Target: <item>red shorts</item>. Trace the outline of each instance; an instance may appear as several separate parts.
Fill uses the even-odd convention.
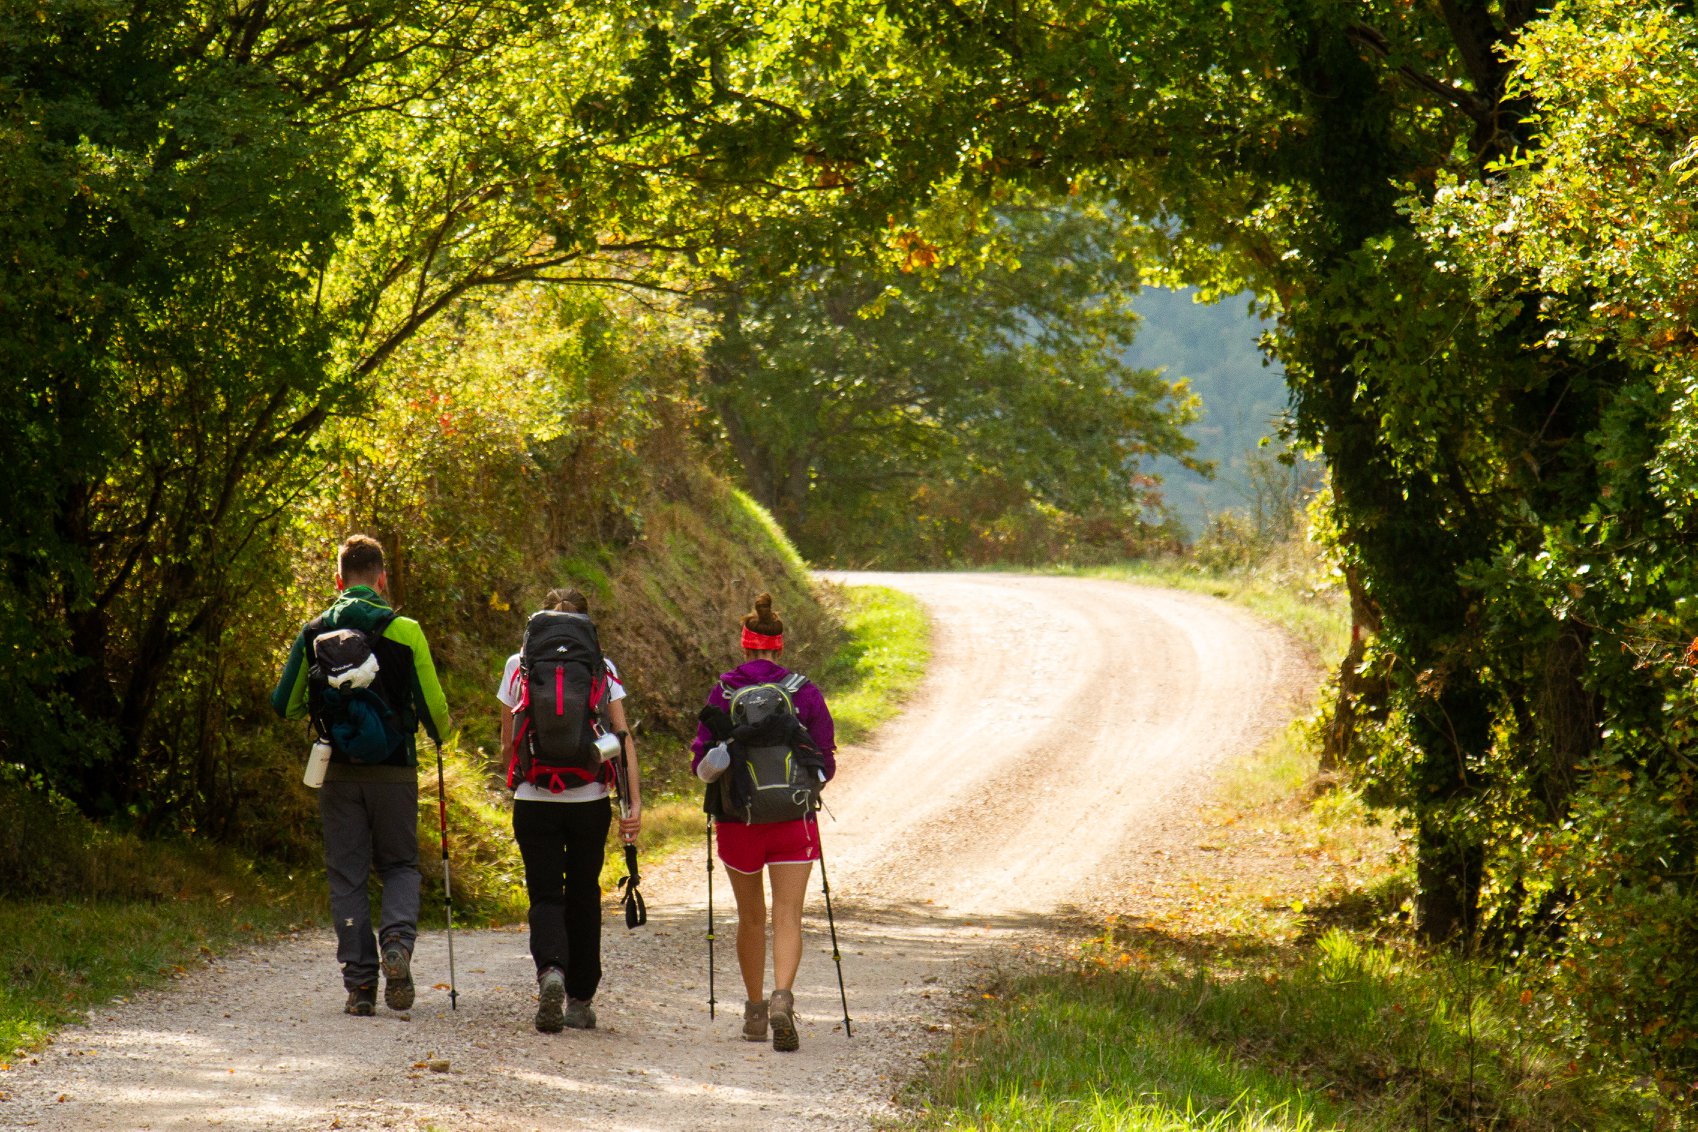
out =
[[[820,859],[820,848],[816,825],[809,818],[789,821],[752,825],[733,820],[717,821],[715,827],[718,843],[718,855],[727,868],[744,874],[757,874],[768,864],[805,863]]]

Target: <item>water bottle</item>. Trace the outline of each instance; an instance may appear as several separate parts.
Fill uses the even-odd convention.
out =
[[[730,765],[730,755],[726,742],[721,742],[705,752],[697,766],[696,775],[706,783],[712,783],[722,776]]]
[[[316,789],[323,783],[331,755],[331,745],[321,738],[313,744],[306,764],[303,782],[307,787]]]

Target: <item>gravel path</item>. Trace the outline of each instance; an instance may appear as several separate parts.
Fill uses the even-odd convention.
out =
[[[803,1048],[790,1056],[742,1041],[729,886],[716,882],[719,1017],[706,1012],[704,863],[699,852],[658,865],[645,875],[649,926],[630,933],[610,903],[597,1031],[541,1036],[530,1026],[536,994],[523,931],[457,932],[455,940],[460,1009],[447,1010],[445,937],[425,933],[414,958],[420,1000],[407,1016],[345,1017],[328,933],[314,932],[218,960],[163,989],[99,1009],[0,1080],[0,1127],[71,1129],[660,1129],[773,1128],[860,1129],[900,1114],[892,1096],[950,1029],[960,989],[1074,912],[1100,908],[1134,883],[1154,856],[1195,840],[1195,813],[1215,765],[1255,747],[1288,719],[1314,681],[1303,656],[1279,633],[1232,606],[1194,595],[1107,581],[1003,575],[861,574],[833,576],[902,588],[922,599],[936,623],[932,669],[907,712],[867,747],[842,750],[824,833],[854,1035],[847,1039],[816,882],[797,1000]]]

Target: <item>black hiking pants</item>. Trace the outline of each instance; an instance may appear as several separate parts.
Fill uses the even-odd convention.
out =
[[[599,882],[611,820],[611,800],[607,797],[581,802],[515,800],[512,823],[525,868],[529,907],[530,948],[538,973],[551,966],[563,969],[567,994],[573,999],[588,1000],[594,996],[602,973],[600,955],[602,908]]]

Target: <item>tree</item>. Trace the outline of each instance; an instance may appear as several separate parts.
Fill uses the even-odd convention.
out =
[[[1556,623],[1527,653],[1533,691],[1554,683],[1578,687],[1584,698],[1537,699],[1504,730],[1523,756],[1497,789],[1499,891],[1506,919],[1537,926],[1560,925],[1559,942],[1528,941],[1555,974],[1556,990],[1579,1002],[1596,1035],[1625,1046],[1652,1044],[1664,1062],[1689,1065],[1698,1023],[1698,982],[1691,968],[1695,855],[1691,658],[1679,654],[1692,629],[1692,504],[1698,493],[1693,427],[1695,271],[1690,194],[1691,137],[1698,131],[1698,22],[1677,7],[1641,1],[1566,4],[1524,31],[1510,52],[1513,96],[1531,107],[1528,144],[1482,176],[1450,175],[1414,214],[1429,255],[1483,318],[1515,329],[1533,357],[1569,359],[1559,423],[1573,401],[1598,405],[1583,431],[1572,431],[1563,505],[1519,516],[1523,536],[1505,545],[1482,573],[1497,610],[1489,629],[1509,639],[1522,626]],[[1542,477],[1559,484],[1560,464]]]
[[[1572,630],[1550,619],[1525,623],[1483,649],[1478,641],[1494,595],[1478,574],[1504,543],[1527,537],[1526,511],[1571,511],[1588,497],[1587,462],[1577,441],[1603,409],[1594,383],[1573,396],[1579,359],[1526,353],[1529,330],[1470,307],[1465,290],[1433,265],[1416,235],[1404,197],[1429,198],[1442,167],[1484,177],[1517,143],[1526,106],[1501,52],[1535,14],[1525,5],[1314,3],[1291,5],[986,4],[967,8],[942,0],[914,0],[894,8],[912,43],[928,42],[946,61],[914,137],[953,137],[954,177],[985,192],[1010,179],[1047,186],[1097,185],[1115,193],[1125,214],[1147,218],[1175,277],[1216,292],[1253,287],[1279,316],[1274,346],[1291,383],[1295,438],[1323,454],[1331,471],[1340,552],[1360,582],[1361,622],[1378,624],[1402,738],[1372,770],[1388,798],[1407,808],[1418,839],[1421,929],[1438,940],[1473,931],[1487,850],[1485,810],[1500,723],[1551,699],[1581,718],[1589,694],[1572,679],[1539,677],[1523,664],[1527,642],[1562,641]]]
[[[989,216],[989,228],[944,264],[931,244],[912,244],[904,270],[864,262],[823,267],[772,283],[730,290],[713,301],[719,332],[712,349],[706,400],[754,494],[771,508],[810,556],[855,559],[894,545],[903,526],[924,533],[911,549],[945,560],[961,553],[960,538],[944,538],[946,515],[929,512],[923,500],[963,493],[990,502],[981,523],[994,523],[1011,508],[1035,504],[1064,513],[1110,517],[1129,532],[1140,529],[1147,500],[1139,463],[1156,454],[1183,456],[1193,446],[1182,430],[1197,410],[1183,383],[1125,366],[1120,359],[1136,328],[1129,300],[1138,285],[1138,269],[1117,248],[1115,224],[1102,210],[1073,206],[1000,208]]]
[[[280,518],[323,466],[326,423],[364,412],[378,372],[402,345],[472,291],[527,281],[669,289],[674,258],[751,245],[768,218],[809,217],[814,175],[794,187],[773,181],[776,169],[805,169],[789,113],[733,86],[765,65],[743,25],[714,10],[688,22],[700,50],[674,59],[662,37],[599,11],[479,0],[374,0],[355,9],[331,0],[286,5],[179,0],[137,8],[110,0],[79,0],[0,13],[0,112],[7,126],[0,231],[14,254],[0,265],[0,344],[14,380],[0,394],[0,446],[27,501],[7,511],[0,542],[0,744],[7,760],[46,777],[92,815],[128,814],[144,827],[167,828],[191,802],[214,812],[207,732],[185,737],[218,689],[216,680],[181,678],[186,671],[216,672],[232,608],[264,596],[283,568],[269,546]],[[644,108],[682,98],[694,135]],[[657,90],[675,65],[689,81]],[[639,4],[623,14],[641,28],[648,17]]]

